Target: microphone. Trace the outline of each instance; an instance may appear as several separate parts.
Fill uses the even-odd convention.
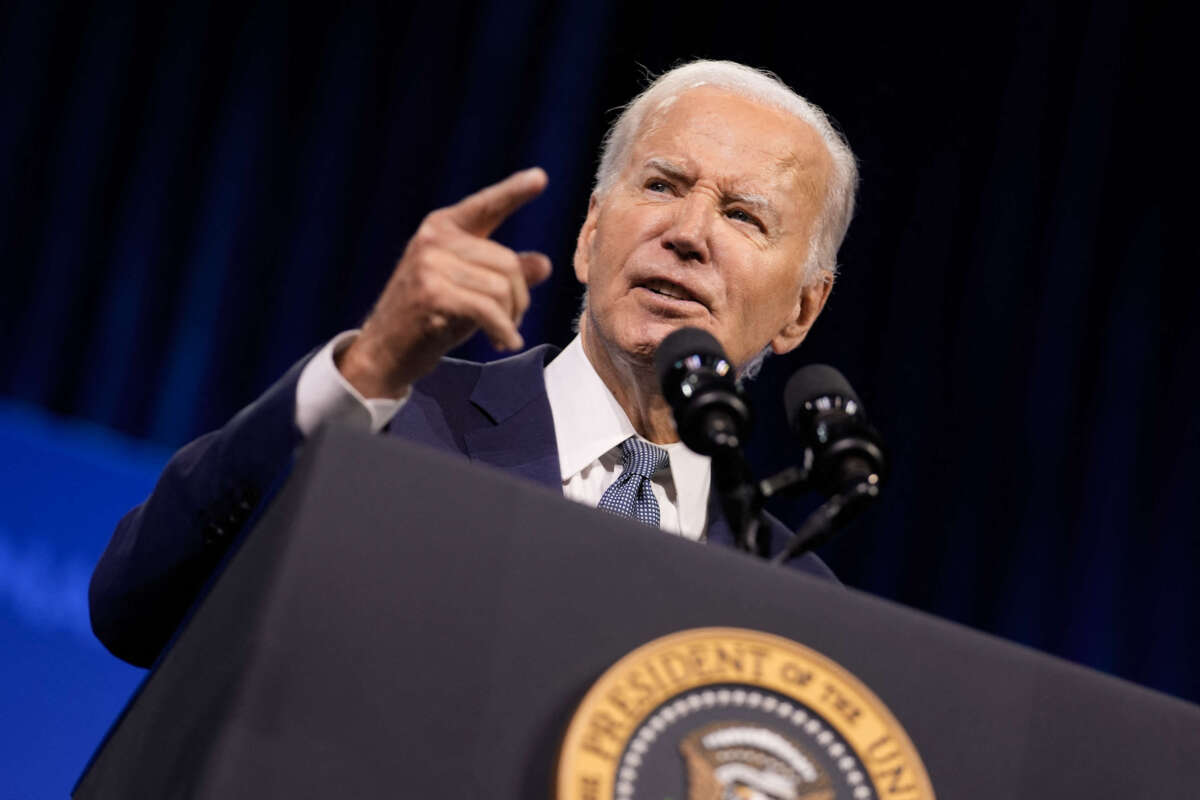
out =
[[[718,457],[739,452],[751,427],[752,415],[744,394],[735,379],[735,371],[715,337],[703,330],[688,327],[676,330],[663,339],[655,354],[655,364],[663,394],[672,410],[680,438],[688,447],[699,454]]]
[[[671,408],[680,438],[693,452],[712,457],[712,476],[722,507],[740,548],[764,555],[757,534],[759,526],[759,496],[741,449],[752,422],[750,407],[735,379],[735,371],[715,337],[698,328],[681,328],[664,337],[655,354],[655,364],[663,394]]]
[[[861,402],[847,380],[834,368],[824,365],[811,365],[797,370],[785,387],[785,406],[790,429],[804,445],[809,463],[808,483],[830,498],[808,517],[772,563],[779,564],[818,546],[860,513],[878,497],[886,472],[886,464],[881,437],[868,422]]]
[[[784,400],[789,426],[794,435],[811,451],[813,457],[809,479],[811,484],[825,495],[833,496],[861,482],[879,486],[886,475],[886,464],[881,437],[867,420],[863,405],[845,377],[833,367],[817,364],[801,368],[789,380],[785,389]]]

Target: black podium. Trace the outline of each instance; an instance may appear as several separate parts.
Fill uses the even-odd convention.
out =
[[[323,432],[307,447],[288,481],[114,727],[75,788],[75,798],[475,797],[530,798],[550,796],[564,730],[588,689],[612,664],[645,643],[680,630],[724,626],[776,634],[823,654],[867,685],[907,731],[940,798],[1174,798],[1200,794],[1200,708],[855,591],[779,568],[726,549],[692,543],[582,507],[527,483],[404,443],[335,430]]]

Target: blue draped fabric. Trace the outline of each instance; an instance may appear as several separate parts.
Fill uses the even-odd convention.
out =
[[[893,475],[880,506],[824,552],[847,583],[1193,700],[1200,700],[1200,585],[1190,573],[1200,565],[1200,419],[1195,399],[1200,351],[1196,239],[1183,215],[1196,206],[1181,118],[1191,104],[1172,57],[1187,52],[1181,26],[1160,8],[1136,2],[1011,3],[1002,7],[875,10],[724,5],[718,13],[684,2],[649,4],[521,0],[300,7],[296,4],[77,4],[47,0],[8,5],[0,41],[0,237],[6,284],[0,300],[0,396],[172,448],[220,424],[312,346],[363,318],[422,215],[526,165],[545,166],[551,187],[496,233],[509,247],[547,251],[556,267],[523,324],[526,341],[566,343],[579,300],[570,260],[604,127],[652,72],[694,56],[727,57],[770,68],[833,114],[862,160],[862,197],[828,309],[799,353],[772,360],[752,392],[761,417],[751,454],[761,474],[789,463],[780,399],[787,376],[802,362],[832,362],[850,377],[892,447]],[[775,510],[797,525],[812,501],[796,500]],[[479,338],[458,354],[491,358]]]

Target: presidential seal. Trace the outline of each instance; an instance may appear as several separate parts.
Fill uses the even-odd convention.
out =
[[[556,779],[557,800],[869,800],[932,800],[935,792],[911,740],[881,701],[850,673],[826,657],[793,641],[756,631],[730,628],[705,628],[680,632],[653,641],[630,653],[604,673],[586,695],[569,724],[560,754]]]

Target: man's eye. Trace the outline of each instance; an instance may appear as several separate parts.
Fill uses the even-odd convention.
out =
[[[667,192],[671,190],[671,185],[666,181],[659,179],[652,179],[647,182],[646,187],[649,190],[655,192]]]
[[[726,215],[729,219],[750,224],[760,228],[762,227],[757,219],[741,209],[734,208],[726,210]]]

